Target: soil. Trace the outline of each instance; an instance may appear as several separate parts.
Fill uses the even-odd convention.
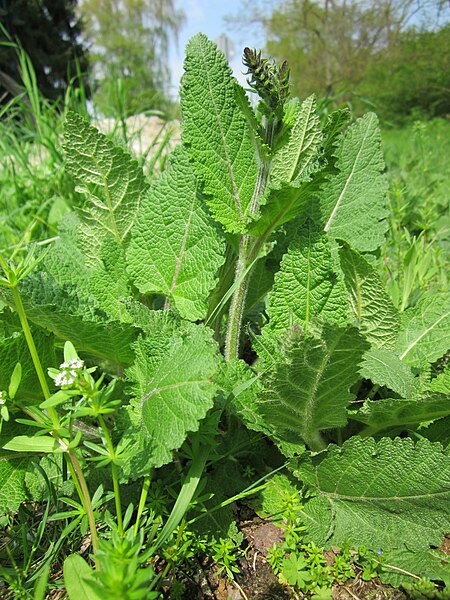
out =
[[[207,559],[198,567],[198,571],[184,582],[186,586],[183,599],[189,600],[300,600],[304,598],[303,594],[296,592],[292,587],[281,585],[267,560],[267,550],[275,543],[282,542],[282,530],[275,525],[256,516],[252,518],[240,521],[239,528],[244,535],[245,556],[239,563],[240,572],[236,577],[235,581],[230,581],[225,575],[217,573],[218,569],[211,560]],[[336,584],[333,588],[333,600],[403,600],[407,598],[403,592],[383,584],[377,579],[367,582],[362,580],[358,572],[356,577],[343,584]],[[167,590],[166,599],[171,600],[170,591]],[[329,561],[334,559],[330,551]]]

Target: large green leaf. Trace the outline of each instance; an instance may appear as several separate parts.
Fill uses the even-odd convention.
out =
[[[108,138],[93,127],[81,116],[70,111],[66,119],[64,148],[66,152],[66,162],[67,168],[87,197],[83,213],[87,227],[81,233],[86,237],[85,246],[90,248],[89,256],[95,263],[98,259],[98,249],[105,237],[111,236],[119,244],[125,243],[139,209],[141,197],[147,186],[141,167],[124,149],[115,146]]]
[[[251,234],[266,237],[282,225],[295,218],[313,214],[315,221],[320,222],[321,218],[318,214],[315,197],[328,179],[335,177],[336,173],[335,163],[337,158],[332,154],[335,148],[336,139],[342,127],[348,119],[348,111],[336,111],[330,115],[324,129],[323,151],[320,148],[320,160],[313,160],[308,169],[295,182],[295,186],[286,184],[276,184],[277,189],[269,189],[258,220],[249,229]],[[316,145],[318,133],[316,129],[315,115],[311,113],[305,123],[310,131],[311,140],[314,140],[312,146],[308,148],[308,153],[314,146],[314,153],[319,150]]]
[[[317,318],[321,318],[332,323],[344,324],[347,319],[347,303],[345,287],[335,272],[327,236],[309,221],[293,236],[294,240],[282,260],[280,270],[275,276],[274,284],[269,297],[268,308],[270,323],[270,331],[282,331],[294,325],[298,325],[307,330],[309,323]]]
[[[186,49],[185,73],[182,79],[181,102],[183,121],[183,141],[188,145],[191,155],[195,162],[195,169],[204,184],[204,189],[208,197],[207,201],[216,219],[230,232],[244,232],[248,223],[255,212],[257,199],[254,195],[258,171],[253,144],[248,122],[243,113],[236,105],[235,97],[237,84],[231,75],[231,71],[224,56],[204,34],[196,34],[189,42]]]
[[[88,225],[82,221],[77,214],[73,213],[66,216],[59,229],[59,238],[45,258],[45,269],[60,285],[69,284],[79,287],[94,297],[98,306],[106,312],[112,318],[126,322],[130,320],[122,300],[131,295],[128,284],[128,276],[126,272],[125,254],[123,246],[117,243],[115,239],[110,236],[105,237],[99,246],[96,241],[96,259],[88,258],[91,248],[86,246],[86,232]]]
[[[363,431],[363,435],[373,435],[381,431],[400,428],[405,429],[414,428],[423,422],[439,419],[450,415],[450,402],[448,396],[437,394],[433,394],[415,399],[382,399],[375,401],[366,401],[363,406],[353,418],[366,424],[367,428]]]
[[[401,396],[405,398],[410,397],[414,394],[416,384],[414,375],[409,367],[399,359],[397,355],[392,351],[381,348],[373,348],[364,355],[364,359],[360,371],[361,375],[366,379],[370,379],[374,384],[387,387]]]
[[[169,169],[153,184],[143,200],[140,212],[132,233],[132,238],[127,255],[129,270],[134,283],[142,293],[152,292],[165,295],[183,317],[195,321],[205,317],[207,307],[206,300],[211,290],[215,285],[217,272],[224,260],[224,244],[221,236],[204,205],[204,200],[199,189],[199,185],[185,149],[178,148],[173,154]]]
[[[312,173],[320,168],[318,161],[323,136],[320,126],[320,120],[316,111],[316,104],[314,96],[310,96],[303,102],[291,131],[288,142],[278,151],[273,160],[270,176],[270,187],[277,188],[290,183],[297,188],[301,182],[309,180]]]
[[[388,226],[388,210],[386,204],[387,180],[383,172],[385,167],[381,147],[381,139],[376,114],[368,113],[349,128],[343,137],[336,151],[338,174],[328,179],[318,196],[324,229],[333,237],[345,240],[355,248],[362,251],[374,251],[383,243]]]
[[[16,458],[9,453],[0,451],[0,514],[14,511],[18,509],[21,503],[28,499],[28,495],[25,484],[25,477],[29,461],[28,457],[21,455]]]
[[[230,361],[222,363],[221,367],[214,380],[222,392],[224,409],[237,415],[247,428],[257,431],[263,431],[268,434],[268,430],[257,409],[257,395],[261,390],[261,384],[259,376],[242,360],[238,359],[234,359]]]
[[[413,367],[421,367],[442,357],[450,348],[449,332],[450,328],[450,294],[429,292],[423,296],[416,306],[405,311],[402,315],[398,344],[401,359],[407,364]]]
[[[448,509],[450,498],[450,451],[443,451],[441,445],[422,440],[415,444],[411,439],[395,439],[383,438],[378,443],[371,438],[363,440],[355,437],[344,443],[342,447],[330,446],[326,454],[322,453],[314,458],[311,470],[306,464],[296,470],[297,477],[308,482],[312,489],[318,496],[305,506],[305,512],[313,517],[318,526],[310,528],[309,533],[318,544],[341,545],[347,540],[351,540],[354,546],[363,545],[385,551],[406,546],[417,551],[440,545],[444,534],[450,531],[450,513]]]
[[[151,335],[140,336],[135,346],[136,360],[126,373],[133,384],[134,412],[146,428],[148,437],[152,445],[152,464],[157,467],[170,461],[172,451],[180,447],[189,432],[197,431],[200,421],[212,406],[217,387],[212,378],[221,363],[217,345],[212,338],[212,331],[202,326],[186,323],[178,323],[166,314],[160,312],[154,314],[155,327]]]
[[[356,397],[348,390],[359,378],[358,368],[364,351],[368,349],[368,343],[362,338],[357,329],[352,327],[342,328],[326,325],[323,330],[321,338],[308,334],[288,353],[287,360],[277,365],[275,369],[263,379],[264,390],[258,401],[258,410],[263,415],[266,425],[279,439],[292,443],[306,442],[314,451],[320,447],[320,430],[345,426],[347,419],[346,407]]]
[[[428,578],[428,579],[442,581],[450,588],[450,556],[433,548],[416,552],[414,548],[410,549],[403,548],[391,551],[382,556],[382,561],[384,565],[380,577],[382,581],[395,587],[399,587],[405,583],[413,584],[417,582],[417,577]],[[411,572],[416,577],[411,577]],[[439,596],[430,596],[439,598]]]
[[[136,338],[137,331],[131,324],[121,323],[109,317],[99,306],[95,298],[77,286],[67,285],[60,286],[50,277],[44,273],[38,272],[30,275],[23,281],[20,287],[27,315],[30,320],[62,340],[70,340],[79,351],[83,351],[108,360],[120,365],[128,365],[133,359],[133,353],[130,346],[132,341]]]
[[[344,243],[339,249],[340,262],[349,296],[352,314],[370,342],[375,347],[394,348],[399,328],[399,315],[385,290],[375,269],[357,252]]]

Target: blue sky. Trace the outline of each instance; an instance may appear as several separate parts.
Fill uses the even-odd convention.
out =
[[[186,0],[177,4],[182,7],[186,15],[186,21],[179,34],[178,47],[172,42],[170,50],[170,65],[172,76],[171,96],[176,97],[178,93],[179,83],[183,70],[184,51],[187,41],[198,32],[203,32],[211,39],[215,41],[222,34],[226,34],[234,44],[235,56],[230,62],[236,76],[241,83],[245,83],[245,77],[241,72],[245,69],[242,65],[242,51],[245,46],[260,47],[264,39],[258,31],[250,31],[246,27],[246,32],[230,28],[224,21],[225,15],[235,15],[242,11],[243,0]]]

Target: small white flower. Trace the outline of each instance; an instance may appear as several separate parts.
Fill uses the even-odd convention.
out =
[[[84,361],[83,361],[80,359],[75,358],[68,361],[68,366],[71,368],[76,369],[80,369],[84,367]]]
[[[64,362],[60,366],[60,372],[56,376],[54,380],[56,386],[70,386],[74,384],[79,376],[81,371],[84,366],[84,361],[78,358],[74,358]]]
[[[0,405],[4,405],[6,402],[6,392],[2,391],[0,391]]]

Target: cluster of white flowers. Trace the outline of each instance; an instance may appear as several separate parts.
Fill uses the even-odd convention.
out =
[[[78,358],[74,358],[61,364],[59,368],[60,368],[60,372],[56,376],[54,381],[56,386],[68,386],[73,385],[76,381],[79,375],[81,370],[84,366],[84,361]]]
[[[4,405],[6,402],[6,392],[2,391],[0,391],[0,405]]]

